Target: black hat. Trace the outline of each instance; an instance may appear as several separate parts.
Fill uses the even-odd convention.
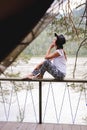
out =
[[[55,35],[56,39],[57,38],[56,42],[63,45],[64,44],[66,43],[66,39],[65,38],[62,34],[58,35],[57,34],[56,32]]]

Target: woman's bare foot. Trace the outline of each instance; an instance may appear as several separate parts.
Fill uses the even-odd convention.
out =
[[[23,78],[21,79],[25,80],[28,79],[26,80],[31,79],[42,79],[43,77],[39,72],[38,74],[34,76],[33,74],[30,74]]]
[[[25,80],[28,79],[32,79],[34,75],[32,74],[30,74],[25,77],[21,79]]]
[[[39,72],[38,74],[32,77],[32,79],[42,79],[43,77]]]

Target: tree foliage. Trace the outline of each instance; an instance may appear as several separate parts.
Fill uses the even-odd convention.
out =
[[[36,38],[29,47],[27,47],[23,53],[28,55],[31,56],[40,56],[45,55],[47,49],[49,45],[54,37],[54,32],[57,32],[58,34],[63,33],[65,35],[67,42],[66,46],[65,44],[65,49],[68,55],[71,56],[76,56],[75,64],[73,74],[74,78],[75,76],[76,64],[78,56],[87,56],[87,50],[86,52],[87,46],[87,0],[86,1],[85,3],[81,4],[79,4],[76,8],[72,10],[70,4],[70,0],[68,0],[67,2],[67,6],[68,8],[69,9],[65,10],[62,9],[63,14],[59,13],[55,18],[39,36],[39,37]]]

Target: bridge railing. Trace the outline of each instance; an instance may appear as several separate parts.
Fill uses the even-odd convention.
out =
[[[66,122],[68,115],[70,120],[72,121],[70,123],[78,123],[78,121],[76,122],[76,118],[80,119],[80,114],[78,114],[79,108],[81,113],[83,112],[83,117],[81,117],[82,118],[86,119],[87,118],[86,115],[87,113],[85,113],[87,110],[87,100],[86,94],[87,84],[87,80],[73,79],[55,80],[57,79],[41,79],[25,80],[13,78],[1,78],[0,81],[0,89],[1,105],[3,102],[3,107],[4,117],[6,121],[9,121],[10,119],[13,115],[10,114],[12,114],[11,109],[13,109],[13,107],[11,108],[13,102],[12,99],[15,93],[20,116],[21,119],[18,121],[27,121],[25,120],[24,120],[26,112],[27,116],[31,113],[28,113],[27,108],[28,110],[32,106],[27,107],[27,105],[26,105],[29,99],[28,94],[29,89],[30,91],[30,92],[32,100],[34,114],[35,118],[35,122],[41,123],[46,122],[53,122],[58,123],[63,122],[63,119],[61,118],[64,118]],[[20,103],[21,105],[22,100],[19,99],[17,91],[20,91],[20,87],[21,89],[21,90],[26,88],[25,100],[23,105],[24,105],[23,109],[21,111]],[[33,95],[32,91],[33,91],[35,87],[38,89],[38,98],[37,97],[37,95],[34,99]],[[10,95],[9,100],[9,104],[6,98],[6,95]],[[39,103],[35,103],[36,101],[35,99],[36,97],[38,102]],[[9,90],[11,89],[10,93],[8,90],[8,86],[9,86]],[[39,105],[36,108],[35,104]],[[31,82],[33,85],[33,86],[30,84]],[[74,94],[73,91],[76,91]],[[8,110],[7,107],[7,103],[8,105]],[[55,116],[52,114],[55,113]],[[55,121],[53,120],[55,117]],[[79,103],[82,102],[82,104]],[[66,115],[64,114],[65,112],[66,114]],[[38,86],[37,84],[38,82]],[[19,90],[18,88],[19,86]],[[48,113],[47,111],[48,109]],[[77,116],[79,115],[79,117]],[[85,114],[85,118],[84,116]],[[30,122],[32,122],[31,120]],[[26,84],[27,83],[29,84]],[[28,87],[25,87],[26,86]],[[72,101],[73,100],[75,101]],[[86,109],[83,109],[84,108]]]

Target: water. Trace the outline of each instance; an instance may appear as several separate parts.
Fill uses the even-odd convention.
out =
[[[86,101],[87,103],[86,97],[84,91],[82,92],[78,89],[81,89],[78,87],[74,89],[75,88],[70,87],[66,87],[66,83],[50,83],[52,84],[47,83],[43,83],[43,87],[42,90],[43,94],[42,101],[42,114],[43,122],[56,123],[67,123],[73,124],[71,123],[80,124],[86,124],[86,123],[85,119],[87,114],[87,110]],[[38,94],[39,96],[38,87],[38,83],[31,82],[31,83],[26,82],[22,83],[20,82],[15,85],[12,83],[7,84],[9,83],[4,82],[3,84],[2,82],[2,86],[4,86],[2,89],[4,93],[4,96],[1,95],[0,98],[0,120],[3,121],[7,120],[12,121],[22,121],[22,120],[26,122],[37,122],[39,121],[38,117],[39,113],[39,103],[38,98],[39,100]],[[44,59],[41,58],[32,58],[28,63],[20,61],[18,61],[17,65],[8,68],[8,69],[5,73],[9,72],[10,73],[16,73],[20,72],[20,77],[22,77],[27,74],[31,72],[37,63]],[[76,72],[76,78],[83,78],[83,74],[86,72],[87,72],[86,62],[87,58],[79,58],[78,61],[78,66]],[[67,73],[66,78],[72,78],[72,75],[74,66],[75,58],[69,58],[67,62]],[[52,78],[52,76],[46,72],[43,78],[50,77]],[[5,104],[2,103],[4,99],[5,103]],[[31,89],[30,91],[30,87],[34,89]],[[19,91],[15,91],[15,88],[17,90]],[[86,85],[85,83],[85,87],[87,87]],[[77,85],[79,85],[78,82]],[[9,90],[9,91],[6,90],[10,89]],[[64,96],[64,101],[63,99]],[[27,90],[28,88],[28,92]]]
[[[32,72],[35,66],[42,61],[43,61],[43,58],[41,57],[35,57],[31,58],[28,62],[24,62],[20,60],[10,67],[8,68],[6,72],[13,73],[15,74],[19,72],[20,73],[20,77],[23,77],[29,73]],[[78,58],[77,63],[75,75],[75,79],[76,78],[79,79],[77,78],[84,79],[87,72],[87,58],[86,57],[84,58]],[[75,61],[75,57],[71,57],[73,58],[67,58],[67,63],[66,61],[67,67],[67,73],[66,78],[73,78],[73,73]],[[45,77],[52,76],[47,73],[45,73],[44,77],[47,78]]]

